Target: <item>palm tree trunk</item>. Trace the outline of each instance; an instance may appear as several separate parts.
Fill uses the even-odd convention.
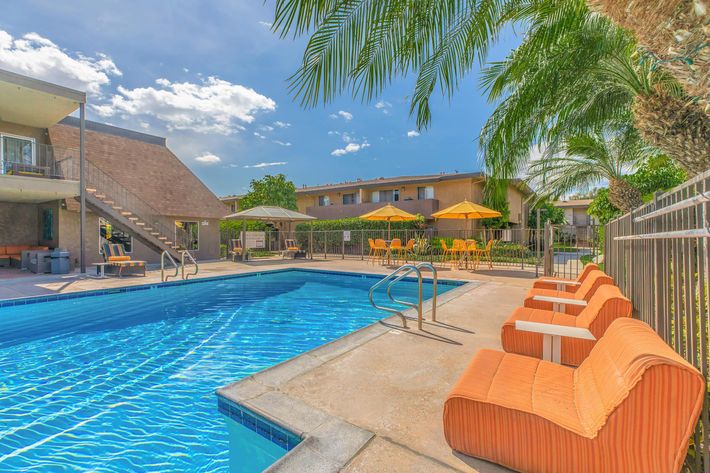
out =
[[[628,212],[644,204],[639,190],[623,179],[616,178],[609,181],[609,199],[612,204],[624,213]]]
[[[706,113],[710,113],[708,104],[710,85],[710,45],[707,41],[707,30],[710,26],[710,13],[707,0],[660,0],[646,1],[614,0],[586,0],[590,10],[603,14],[619,25],[631,30],[636,36],[642,46],[646,48],[655,56],[655,60],[673,75],[684,87],[688,94],[697,98]]]
[[[637,96],[633,108],[636,127],[644,139],[661,150],[674,160],[692,176],[710,169],[710,118],[695,104],[687,104],[680,98],[661,91],[653,93]]]

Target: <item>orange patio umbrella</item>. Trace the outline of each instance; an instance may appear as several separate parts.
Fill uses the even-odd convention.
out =
[[[465,226],[465,232],[468,233],[468,219],[474,219],[493,218],[503,216],[500,212],[472,202],[466,200],[439,211],[432,214],[432,216],[436,218],[453,219],[463,219],[466,221]]]
[[[390,229],[392,221],[406,221],[417,220],[416,216],[400,209],[390,204],[388,204],[378,209],[360,216],[361,219],[375,221],[388,221],[388,239],[390,239]]]

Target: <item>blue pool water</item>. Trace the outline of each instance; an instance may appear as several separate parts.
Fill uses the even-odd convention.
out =
[[[363,327],[388,315],[371,307],[366,294],[376,278],[302,270],[289,270],[239,277],[23,305],[0,307],[0,471],[112,471],[231,471],[259,471],[285,452],[217,412],[216,389]],[[396,286],[394,296],[414,301],[418,286],[412,281]],[[242,454],[250,445],[254,447],[254,455]],[[455,286],[441,284],[439,294]],[[431,284],[426,284],[425,297],[431,297]]]

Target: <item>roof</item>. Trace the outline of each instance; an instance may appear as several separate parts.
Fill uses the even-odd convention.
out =
[[[354,190],[362,188],[370,188],[379,187],[385,185],[402,185],[425,184],[446,181],[464,179],[478,179],[485,180],[485,174],[481,172],[465,172],[463,173],[445,173],[426,175],[404,176],[389,177],[389,178],[382,177],[375,179],[350,181],[341,183],[329,184],[313,186],[306,186],[296,189],[296,195],[302,195],[315,194],[329,191]],[[511,182],[525,194],[529,195],[534,192],[523,182],[516,179]]]
[[[315,220],[316,218],[302,213],[276,206],[258,206],[253,208],[241,211],[224,217],[225,219],[242,220],[282,221],[296,221]]]
[[[164,144],[164,139],[132,131],[91,122],[87,122],[85,137],[86,141],[85,150],[87,160],[114,179],[122,186],[128,189],[139,198],[166,216],[202,218],[223,218],[225,206]],[[51,127],[47,130],[51,144],[71,148],[79,148],[79,130],[72,120],[66,121]]]
[[[222,201],[226,201],[239,200],[243,198],[245,196],[243,195],[226,195],[228,196],[223,196],[218,198]]]
[[[63,118],[77,110],[86,100],[85,93],[75,90],[4,70],[0,70],[0,119],[4,121],[39,128],[46,128],[55,124]]]
[[[352,181],[340,183],[312,186],[307,186],[295,189],[297,194],[309,194],[326,191],[378,187],[384,185],[393,185],[437,182],[449,180],[476,178],[485,178],[484,174],[480,172],[468,172],[466,173],[445,173],[429,175],[409,176],[401,176],[385,178],[381,177],[376,179]]]
[[[577,207],[581,208],[584,207],[588,207],[592,203],[592,199],[576,199],[578,200],[556,201],[552,204],[556,207],[565,208],[570,208]]]

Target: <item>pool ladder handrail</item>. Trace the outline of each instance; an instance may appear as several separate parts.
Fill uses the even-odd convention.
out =
[[[161,282],[165,282],[171,277],[177,278],[179,272],[179,268],[176,262],[167,250],[164,250],[161,254]],[[170,274],[166,275],[165,272],[165,259],[166,255],[171,264],[173,265],[175,271],[174,274]]]
[[[199,268],[198,264],[192,255],[188,250],[181,250],[181,263],[182,279],[187,280],[189,276],[194,276],[198,274]],[[185,260],[186,256],[195,267],[194,272],[185,274]]]
[[[436,268],[430,263],[424,262],[416,265],[410,264],[403,265],[375,284],[370,288],[369,297],[372,307],[401,316],[403,328],[407,328],[407,324],[406,319],[401,312],[393,308],[377,305],[374,301],[374,293],[376,289],[387,283],[387,294],[392,302],[407,306],[412,308],[416,308],[418,313],[418,329],[422,331],[423,317],[423,280],[421,268],[426,268],[431,269],[433,276],[432,317],[432,321],[436,321],[436,298],[438,275]],[[413,272],[416,272],[418,284],[418,303],[415,304],[410,302],[397,299],[392,295],[391,290],[395,284]]]

